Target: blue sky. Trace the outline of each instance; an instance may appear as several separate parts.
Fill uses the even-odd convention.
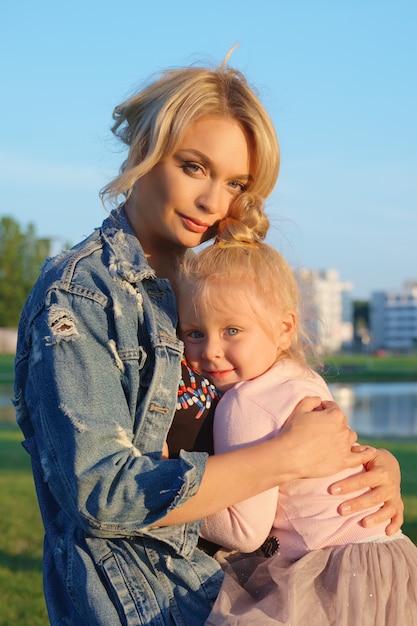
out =
[[[112,109],[146,79],[163,68],[198,62],[218,63],[235,42],[241,42],[230,63],[244,72],[256,89],[274,121],[281,146],[281,171],[277,186],[267,205],[272,224],[268,241],[282,251],[294,267],[338,269],[342,280],[354,283],[353,297],[366,298],[376,289],[400,289],[405,280],[417,280],[417,3],[413,0],[352,0],[348,1],[214,0],[205,3],[129,0],[119,3],[100,0],[45,1],[15,0],[3,7],[0,26],[1,82],[0,115],[0,215],[11,215],[24,227],[34,222],[38,236],[53,238],[57,247],[80,240],[101,224],[105,214],[97,192],[116,173],[124,155],[109,133]]]

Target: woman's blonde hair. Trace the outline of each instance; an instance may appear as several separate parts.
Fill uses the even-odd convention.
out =
[[[205,116],[225,116],[237,121],[248,134],[251,142],[252,154],[251,164],[254,181],[250,190],[265,198],[272,192],[277,179],[279,168],[279,145],[272,121],[255,93],[241,72],[226,65],[230,52],[219,68],[189,67],[168,70],[162,73],[158,79],[115,108],[113,114],[114,124],[111,132],[130,148],[119,175],[101,190],[101,198],[116,201],[121,194],[128,198],[136,181],[148,172],[160,161],[175,152],[190,124]]]
[[[290,310],[296,314],[297,324],[291,345],[286,351],[287,356],[295,359],[302,364],[306,364],[306,350],[314,353],[311,343],[305,335],[299,322],[300,307],[298,286],[294,275],[289,265],[280,253],[264,242],[269,223],[260,198],[244,192],[234,203],[231,214],[219,223],[218,232],[215,242],[196,254],[190,254],[182,262],[177,282],[177,296],[191,298],[190,305],[201,311],[210,312],[212,305],[216,308],[222,305],[222,299],[219,293],[219,285],[232,283],[245,291],[260,325],[268,332],[274,328],[274,321]]]

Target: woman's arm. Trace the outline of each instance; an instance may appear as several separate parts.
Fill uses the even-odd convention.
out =
[[[360,452],[352,452],[351,447],[356,439],[356,434],[349,428],[342,412],[335,402],[327,402],[324,408],[319,397],[308,397],[301,401],[286,422],[278,436],[270,440],[223,454],[213,456],[208,459],[203,478],[197,493],[181,506],[170,511],[157,525],[162,526],[182,523],[207,516],[283,483],[296,478],[326,476],[370,460],[374,454],[368,449]],[[317,411],[320,406],[323,410]]]
[[[330,493],[345,494],[365,488],[372,488],[369,492],[344,502],[338,509],[341,514],[368,509],[380,503],[381,507],[377,512],[365,517],[363,523],[368,526],[387,521],[387,534],[392,535],[399,529],[403,521],[403,506],[400,490],[400,476],[398,462],[389,452],[365,446],[356,446],[346,449],[356,441],[356,434],[349,429],[343,413],[334,401],[321,401],[316,397],[307,397],[299,403],[284,425],[279,435],[273,439],[238,450],[210,457],[198,492],[182,506],[173,510],[157,524],[162,526],[181,523],[210,515],[292,479],[327,476],[347,468],[363,464],[368,471],[336,482],[330,488]]]

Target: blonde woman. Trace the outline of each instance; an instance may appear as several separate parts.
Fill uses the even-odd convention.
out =
[[[176,337],[177,313],[172,287],[174,270],[189,249],[215,236],[218,222],[228,214],[236,198],[248,188],[266,198],[275,186],[279,164],[278,142],[269,116],[242,74],[224,64],[218,68],[190,67],[167,71],[115,109],[113,132],[127,146],[128,154],[120,174],[102,191],[103,199],[116,205],[101,227],[85,241],[47,263],[22,312],[16,360],[15,401],[17,416],[31,459],[45,528],[44,571],[45,594],[51,625],[203,625],[221,585],[222,572],[217,562],[197,547],[201,518],[293,477],[324,475],[368,460],[372,471],[339,484],[344,493],[364,485],[375,487],[374,493],[350,500],[353,510],[365,509],[373,499],[386,503],[372,521],[393,519],[390,529],[394,531],[402,520],[398,465],[387,453],[350,452],[355,437],[335,403],[314,414],[319,398],[308,398],[300,404],[278,438],[246,450],[209,458],[205,453],[180,450],[176,458],[164,461],[162,452],[177,406],[177,394],[182,372],[183,343]]]

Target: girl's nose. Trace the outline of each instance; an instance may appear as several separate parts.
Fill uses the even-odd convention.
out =
[[[202,357],[208,360],[212,360],[218,358],[222,356],[223,352],[220,341],[212,338],[208,338],[205,342],[202,351]]]

